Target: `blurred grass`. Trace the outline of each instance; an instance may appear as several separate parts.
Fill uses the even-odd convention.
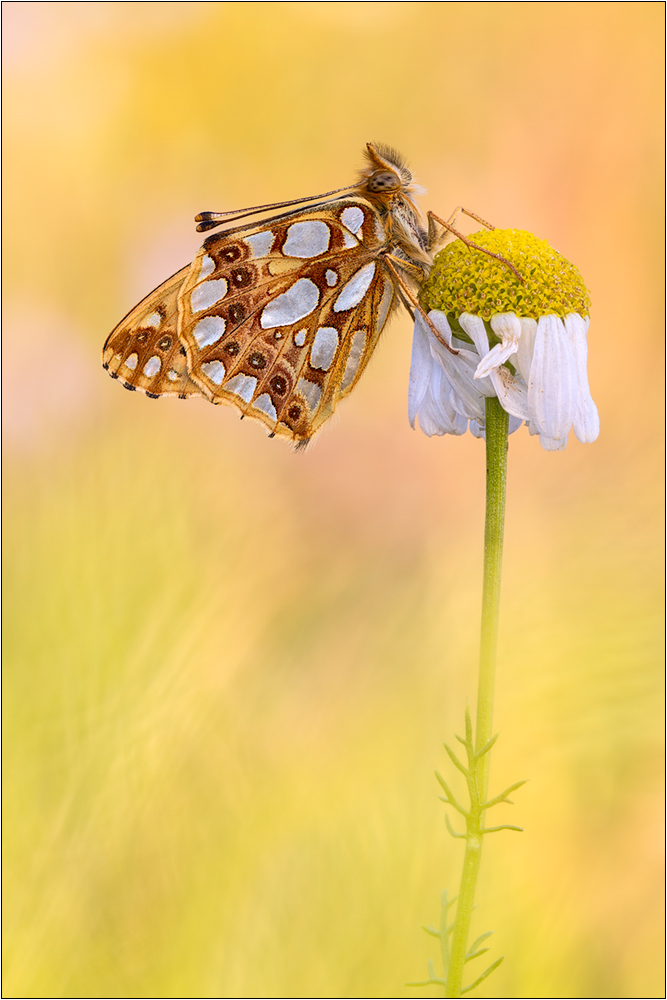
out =
[[[661,10],[656,4],[372,3],[200,4],[10,3],[3,6],[5,59],[5,996],[413,996],[403,983],[421,977],[435,948],[419,927],[436,920],[440,890],[457,884],[460,847],[448,838],[432,770],[446,767],[440,743],[461,728],[465,701],[474,697],[482,538],[483,452],[474,439],[425,439],[405,426],[409,324],[396,319],[361,385],[311,450],[300,456],[218,407],[132,397],[101,373],[98,354],[107,332],[137,299],[187,260],[199,243],[190,218],[204,208],[223,209],[337,187],[353,175],[365,140],[382,139],[404,150],[429,195],[421,203],[443,213],[462,202],[498,224],[530,228],[579,265],[594,298],[589,371],[603,426],[598,443],[550,456],[521,432],[512,439],[494,788],[528,777],[509,818],[527,832],[497,836],[487,845],[475,931],[495,930],[492,954],[507,958],[478,996],[661,996],[661,567],[660,382],[663,342],[661,202]]]

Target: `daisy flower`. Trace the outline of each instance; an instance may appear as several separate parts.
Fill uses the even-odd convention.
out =
[[[510,416],[510,434],[525,422],[531,434],[537,434],[545,450],[564,449],[571,427],[580,442],[593,442],[599,434],[598,412],[590,394],[587,375],[587,343],[589,300],[582,278],[576,268],[543,240],[520,230],[495,230],[474,234],[470,240],[510,261],[524,278],[522,283],[503,262],[457,240],[440,252],[420,293],[420,302],[441,339],[416,314],[409,391],[409,419],[414,428],[416,419],[426,435],[461,434],[469,428],[475,436],[484,436],[485,397],[495,396]]]

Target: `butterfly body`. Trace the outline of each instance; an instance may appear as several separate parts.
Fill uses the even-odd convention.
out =
[[[418,285],[432,264],[428,237],[412,199],[411,176],[395,152],[368,146],[368,166],[348,194],[292,210],[257,223],[248,223],[207,236],[193,261],[148,296],[113,330],[104,347],[103,366],[128,388],[141,390],[153,398],[164,395],[201,396],[214,403],[228,403],[266,425],[271,433],[303,444],[312,436],[359,381],[390,315],[408,285]],[[251,212],[204,215],[198,217],[202,231]]]

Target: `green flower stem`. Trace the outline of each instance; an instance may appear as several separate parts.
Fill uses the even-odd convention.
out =
[[[488,787],[490,753],[483,752],[491,740],[498,625],[505,507],[508,436],[508,415],[495,397],[486,397],[486,507],[481,642],[474,754],[469,761],[469,787],[471,794],[470,811],[466,818],[466,847],[455,921],[452,930],[451,950],[445,990],[445,997],[460,997],[483,841],[485,806]]]
[[[500,597],[503,542],[505,513],[509,415],[502,407],[496,397],[486,397],[486,508],[480,661],[478,689],[475,748],[477,752],[491,739]],[[480,790],[481,798],[485,799],[488,786],[489,755],[482,757],[484,775],[484,782]]]

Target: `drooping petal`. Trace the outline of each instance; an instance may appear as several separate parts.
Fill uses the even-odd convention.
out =
[[[415,419],[418,419],[420,428],[427,436],[464,433],[467,428],[467,418],[460,413],[461,405],[454,406],[455,393],[448,382],[441,360],[434,350],[434,344],[445,354],[454,357],[439,343],[417,313],[415,324],[409,391],[409,416],[411,425],[415,427]],[[451,343],[451,333],[446,317],[440,313],[437,329]]]
[[[578,405],[573,427],[576,436],[581,443],[590,443],[597,439],[599,432],[599,418],[597,409],[591,395],[587,375],[587,333],[590,320],[573,313],[566,316],[564,322],[566,331],[574,354],[577,371],[578,383]]]
[[[490,322],[494,333],[501,338],[501,343],[494,346],[480,361],[476,374],[477,379],[490,374],[493,369],[497,368],[510,358],[518,349],[522,331],[520,321],[514,313],[505,313],[492,316]]]
[[[447,350],[429,331],[429,341],[432,355],[442,367],[446,378],[453,391],[452,401],[456,411],[468,419],[484,419],[484,396],[496,394],[489,379],[475,381],[474,376],[480,357],[467,346],[457,348],[458,353],[454,354]],[[433,310],[428,316],[441,334],[451,343],[451,331],[444,314]],[[447,324],[446,329],[442,320]]]
[[[484,325],[484,321],[480,317],[467,313],[463,313],[459,318],[459,324],[473,341],[481,360],[489,353],[489,347],[488,336]]]
[[[528,384],[528,406],[531,418],[538,427],[540,434],[557,441],[566,438],[577,413],[578,401],[578,382],[576,361],[563,321],[555,315],[541,316],[538,322]]]
[[[416,415],[428,389],[433,367],[433,360],[429,344],[428,330],[417,313],[413,336],[412,355],[409,384],[408,408],[410,425],[414,428]]]
[[[519,374],[513,375],[508,368],[503,366],[490,372],[490,377],[496,394],[502,406],[507,412],[521,421],[530,419],[530,413],[527,396],[527,386]]]
[[[461,349],[457,356],[449,355],[436,344],[432,343],[431,347],[441,366],[448,383],[453,391],[453,402],[456,409],[468,419],[483,419],[485,409],[483,393],[479,391],[477,385],[474,381],[474,374],[478,361],[478,354],[469,350]],[[493,388],[489,381],[487,395],[494,395]]]
[[[468,425],[468,420],[458,412],[455,409],[452,404],[452,396],[448,395],[443,398],[443,408],[447,415],[449,422],[447,432],[456,435],[461,435],[466,432]]]
[[[417,412],[420,429],[428,436],[441,435],[449,433],[459,435],[465,433],[468,421],[456,411],[452,404],[452,392],[446,380],[444,373],[438,364],[434,362],[428,388]]]
[[[431,310],[428,315],[428,318],[438,332],[449,346],[453,346],[453,334],[446,314],[438,310]],[[432,332],[423,321],[417,312],[416,317],[422,325],[423,329],[427,332],[430,340],[435,342],[442,346]]]
[[[433,384],[429,386],[416,414],[421,431],[428,436],[441,435],[447,433],[450,421],[441,411],[442,390],[446,388],[442,375],[434,366],[433,373]]]
[[[516,365],[525,382],[529,381],[530,369],[533,355],[534,345],[537,328],[537,320],[527,317],[520,317],[521,333],[516,359]]]
[[[567,437],[556,439],[551,438],[544,434],[540,434],[540,442],[543,449],[549,451],[563,450],[566,446],[567,442]]]
[[[437,373],[432,380],[419,415],[420,426],[428,434],[443,434],[447,433],[457,435],[465,433],[468,423],[467,418],[461,415],[453,405],[455,395],[447,384],[445,376],[441,369],[437,369]],[[424,422],[433,429],[429,430],[424,427]]]

